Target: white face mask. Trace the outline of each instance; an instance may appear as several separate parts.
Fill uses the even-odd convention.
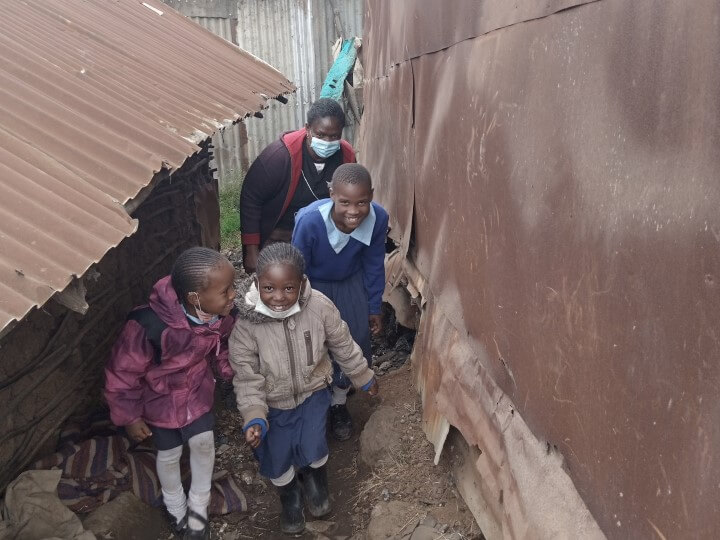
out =
[[[297,313],[300,312],[299,300],[289,308],[281,312],[273,310],[266,305],[258,297],[258,301],[255,306],[254,311],[270,317],[276,319],[284,319]]]

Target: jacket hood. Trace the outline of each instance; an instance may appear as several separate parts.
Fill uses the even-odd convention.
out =
[[[177,294],[171,283],[171,276],[168,275],[157,281],[152,290],[149,299],[149,305],[158,316],[164,322],[169,326],[174,327],[186,326],[186,317],[178,298]]]
[[[245,299],[255,281],[255,277],[248,277],[239,284],[235,304],[238,309],[238,318],[247,320],[254,324],[258,324],[268,322],[279,322],[283,319],[275,319],[254,310],[256,304]],[[312,293],[312,288],[307,276],[303,275],[304,280],[299,300],[299,305],[302,310],[308,302]]]

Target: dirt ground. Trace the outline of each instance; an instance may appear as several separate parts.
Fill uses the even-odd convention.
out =
[[[421,521],[427,514],[439,525],[437,539],[448,538],[456,531],[454,538],[481,539],[476,523],[453,486],[447,462],[433,466],[433,448],[422,433],[419,397],[412,385],[410,367],[405,365],[380,377],[380,393],[375,399],[359,392],[347,400],[355,423],[354,437],[344,442],[330,441],[329,478],[333,513],[321,521],[308,522],[308,531],[301,538],[328,538],[336,540],[366,538],[373,508],[388,501],[403,501],[402,510],[411,513],[408,527],[412,520]],[[240,419],[237,413],[225,409],[218,412],[217,436],[220,443],[217,450],[216,469],[226,469],[232,472],[245,491],[249,511],[212,518],[213,537],[220,539],[254,538],[259,539],[284,538],[279,532],[279,501],[272,485],[257,474],[257,465],[240,432]],[[361,431],[373,412],[380,406],[394,408],[399,415],[395,437],[401,443],[373,470],[359,459]],[[376,527],[372,537],[398,538],[413,529],[395,532],[388,530],[386,535]]]

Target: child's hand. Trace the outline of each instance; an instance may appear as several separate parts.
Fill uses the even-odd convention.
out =
[[[125,428],[128,435],[130,439],[136,442],[140,442],[153,435],[147,424],[143,420],[139,420],[134,423],[126,426]]]
[[[371,333],[375,336],[379,335],[382,330],[382,315],[378,314],[369,315],[369,326]]]
[[[245,436],[247,443],[252,447],[250,448],[256,449],[260,445],[262,438],[262,430],[260,425],[255,424],[251,426],[245,430]]]
[[[375,396],[378,394],[379,390],[379,385],[376,378],[373,378],[371,386],[369,387],[367,391],[370,396]]]

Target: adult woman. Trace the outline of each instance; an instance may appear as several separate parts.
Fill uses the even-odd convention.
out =
[[[296,131],[284,133],[279,139],[265,148],[253,163],[244,180],[240,200],[240,212],[245,271],[251,273],[255,271],[260,248],[269,242],[290,242],[296,212],[314,201],[329,197],[328,183],[337,167],[344,163],[355,162],[355,154],[350,144],[340,138],[345,124],[345,116],[339,104],[331,99],[323,98],[312,104],[307,115],[307,122],[304,127]]]

